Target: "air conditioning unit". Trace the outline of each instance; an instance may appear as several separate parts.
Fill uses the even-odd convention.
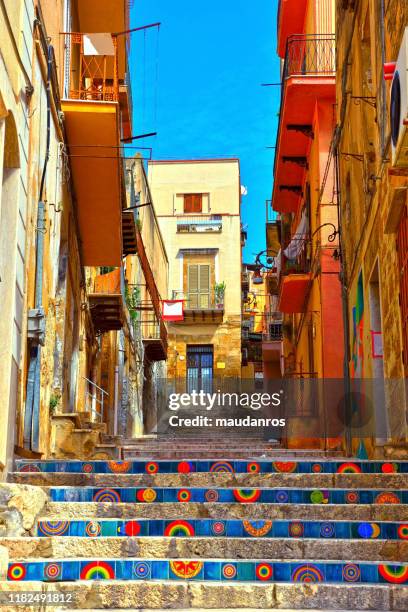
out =
[[[408,167],[408,26],[404,33],[392,82],[391,91],[390,114],[392,149],[392,166],[397,167],[404,168]]]

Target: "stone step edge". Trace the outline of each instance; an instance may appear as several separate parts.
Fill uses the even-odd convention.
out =
[[[90,581],[66,582],[44,582],[36,581],[16,582],[0,582],[0,590],[16,593],[24,591],[65,595],[71,593],[82,609],[96,610],[103,609],[115,610],[119,612],[158,612],[171,609],[175,612],[202,612],[210,610],[220,612],[234,611],[249,612],[260,610],[278,609],[294,612],[317,612],[317,610],[335,610],[339,612],[363,612],[406,611],[406,589],[394,585],[372,584],[340,584],[317,583],[313,585],[306,585],[299,583],[262,583],[220,582],[216,583],[178,582],[107,580],[103,584]],[[16,607],[8,607],[4,612],[15,612]],[[41,606],[29,609],[42,610]]]

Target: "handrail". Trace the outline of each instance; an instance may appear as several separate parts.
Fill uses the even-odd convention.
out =
[[[104,402],[105,396],[108,397],[109,393],[107,392],[93,381],[87,378],[88,377],[83,377],[84,380],[94,388],[91,393],[90,389],[86,389],[86,395],[91,398],[91,414],[96,416],[101,422],[103,422],[104,412]],[[98,390],[101,394],[100,400],[97,395]],[[97,402],[100,406],[100,412],[96,406]]]

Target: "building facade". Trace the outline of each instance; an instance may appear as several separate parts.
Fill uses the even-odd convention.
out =
[[[382,452],[384,445],[391,452],[397,446],[407,444],[407,404],[405,382],[408,370],[407,311],[407,213],[408,165],[406,149],[408,42],[408,5],[403,1],[378,2],[362,0],[358,2],[338,2],[336,18],[337,45],[336,130],[335,148],[339,177],[339,196],[345,292],[347,297],[348,343],[349,347],[348,364],[351,378],[371,378],[384,383],[385,387],[374,406],[375,432],[365,443],[370,452]]]
[[[296,1],[282,0],[279,5],[278,22],[278,53],[282,62],[281,76],[282,80],[281,101],[274,170],[274,183],[271,204],[272,210],[267,219],[267,252],[275,260],[270,269],[271,297],[276,296],[276,312],[283,315],[282,373],[286,377],[299,379],[320,378],[342,378],[344,374],[343,353],[343,331],[338,234],[338,215],[334,192],[335,166],[331,162],[331,143],[335,126],[336,79],[335,70],[335,1],[323,2],[315,0]],[[322,415],[301,407],[299,415],[293,414],[287,443],[297,446],[320,446],[323,441],[313,437],[316,422],[322,420]],[[310,437],[305,424],[310,427]],[[278,237],[280,248],[275,245]]]
[[[160,226],[169,260],[168,300],[184,300],[184,317],[182,321],[168,323],[169,349],[168,353],[167,374],[169,380],[188,380],[193,384],[206,384],[213,379],[239,378],[241,371],[241,249],[240,182],[239,161],[235,159],[212,159],[191,161],[149,161],[148,176]]]
[[[167,358],[166,331],[161,321],[157,276],[161,291],[166,292],[166,257],[152,209],[141,214],[149,220],[139,222],[131,180],[125,168],[123,139],[130,139],[132,110],[127,58],[128,52],[129,5],[127,0],[43,2],[5,0],[0,6],[0,145],[1,165],[0,296],[3,307],[0,329],[0,354],[2,365],[0,376],[0,463],[7,469],[15,452],[23,457],[74,456],[115,456],[117,436],[141,434],[149,425],[141,407],[145,381],[157,375],[155,363]],[[153,331],[142,331],[142,306],[137,287],[143,285],[156,326]],[[147,189],[145,176],[139,168],[140,192]],[[165,271],[155,269],[158,253]]]

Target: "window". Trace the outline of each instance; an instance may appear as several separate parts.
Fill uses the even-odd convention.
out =
[[[189,264],[188,267],[187,286],[188,290],[188,307],[193,309],[200,308],[206,309],[210,307],[210,264]]]
[[[184,194],[184,213],[202,213],[202,194]]]

